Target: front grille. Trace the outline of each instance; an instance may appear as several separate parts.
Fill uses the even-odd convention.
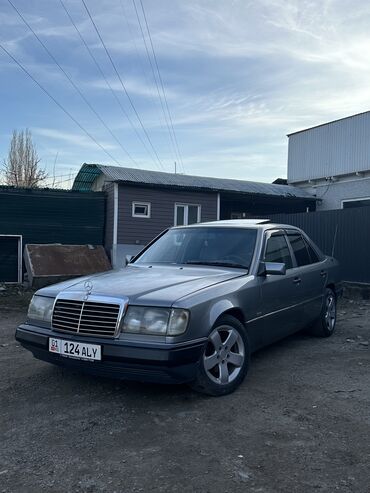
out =
[[[56,301],[54,308],[52,319],[52,327],[56,330],[84,335],[111,337],[115,336],[117,328],[120,309],[120,304],[105,303],[92,301],[82,301],[61,299]]]

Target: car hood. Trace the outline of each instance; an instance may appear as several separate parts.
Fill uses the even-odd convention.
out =
[[[54,297],[62,293],[64,297],[80,295],[86,293],[85,282],[90,281],[92,285],[91,295],[100,296],[111,296],[129,300],[130,304],[146,305],[169,306],[179,299],[209,286],[245,275],[247,271],[240,269],[226,269],[218,267],[166,266],[147,265],[139,266],[130,265],[126,268],[65,281],[39,290],[37,294]]]

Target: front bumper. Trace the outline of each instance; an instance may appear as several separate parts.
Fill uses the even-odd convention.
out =
[[[205,341],[201,339],[184,343],[170,344],[165,343],[148,345],[131,344],[119,339],[106,339],[91,337],[81,337],[63,333],[57,333],[48,329],[22,323],[16,330],[15,338],[22,346],[31,351],[35,358],[51,363],[95,375],[112,378],[161,383],[184,383],[194,380]],[[64,357],[53,353],[49,352],[49,337],[59,338],[65,340],[101,345],[102,360],[93,362]]]

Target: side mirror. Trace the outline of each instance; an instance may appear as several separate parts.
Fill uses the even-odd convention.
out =
[[[286,267],[285,263],[269,262],[260,262],[259,271],[258,270],[258,275],[262,276],[271,275],[285,275],[286,273]]]
[[[126,255],[125,258],[125,265],[127,266],[131,261],[134,257],[134,255]]]

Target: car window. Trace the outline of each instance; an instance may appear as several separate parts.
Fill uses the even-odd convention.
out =
[[[273,235],[268,239],[266,247],[265,258],[264,257],[265,262],[272,262],[285,263],[287,269],[292,268],[292,260],[288,246],[285,236],[281,234],[276,234],[278,235]]]
[[[304,266],[312,263],[308,249],[306,243],[300,233],[296,233],[292,234],[288,234],[288,238],[292,247],[296,260],[298,266]]]
[[[308,250],[311,262],[312,263],[320,262],[318,261],[320,260],[316,252],[307,240],[304,238],[305,243]]]
[[[134,263],[195,264],[206,265],[212,263],[223,263],[238,264],[249,267],[252,260],[256,242],[257,232],[256,228],[214,227],[186,227],[171,229],[162,236],[145,251],[138,258]]]

